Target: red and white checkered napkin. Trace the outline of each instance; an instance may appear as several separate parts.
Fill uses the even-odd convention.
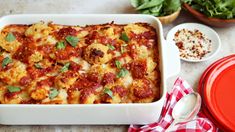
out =
[[[185,81],[180,78],[178,78],[175,83],[171,92],[166,94],[166,100],[162,110],[162,112],[158,122],[154,122],[154,123],[142,126],[130,125],[128,132],[154,132],[161,132],[166,130],[170,125],[173,122],[172,113],[173,108],[178,100],[180,100],[183,96],[188,94],[192,92],[193,90],[186,81]],[[216,132],[218,129],[209,119],[205,117],[205,115],[201,112],[199,112],[196,119],[187,122],[181,123],[178,124],[174,127],[176,132]]]

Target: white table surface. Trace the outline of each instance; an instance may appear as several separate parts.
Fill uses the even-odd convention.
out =
[[[83,14],[87,13],[104,14],[113,14],[117,13],[119,14],[126,13],[124,14],[136,13],[134,9],[130,6],[129,0],[0,0],[0,16],[11,14],[32,13],[72,13]],[[218,54],[211,60],[205,62],[199,63],[195,63],[181,62],[181,72],[177,75],[188,81],[193,87],[196,91],[198,81],[203,71],[213,62],[218,59],[231,54],[235,53],[235,39],[234,35],[235,31],[235,26],[228,28],[214,28],[219,35],[221,39],[222,43],[222,47]],[[77,126],[76,125],[62,126],[8,126],[0,125],[0,131],[11,132],[27,132],[36,131],[55,132],[53,131],[59,132],[82,131],[91,132],[95,131],[99,132],[123,131],[127,131],[128,126],[123,125],[101,126],[85,126],[81,125]],[[188,22],[199,22],[189,14],[183,11],[173,24],[163,26],[165,37],[169,29],[178,24]],[[173,77],[167,80],[168,89],[172,89],[171,88],[176,78],[177,77]]]

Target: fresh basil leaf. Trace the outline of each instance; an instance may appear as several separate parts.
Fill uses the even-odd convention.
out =
[[[151,0],[151,1],[143,3],[143,4],[136,8],[138,10],[146,9],[149,8],[157,6],[163,3],[164,0]]]
[[[120,78],[126,76],[128,74],[128,70],[124,68],[122,68],[117,75],[117,78]]]
[[[104,93],[108,94],[112,99],[113,97],[113,93],[109,88],[105,87],[104,89]]]
[[[151,11],[148,9],[145,9],[138,11],[142,14],[146,14],[151,15]]]
[[[38,69],[43,69],[43,68],[39,63],[35,63],[34,66]]]
[[[6,41],[11,42],[15,40],[16,39],[13,33],[9,32],[6,37],[6,39],[5,37]]]
[[[115,47],[112,45],[109,44],[107,45],[110,50],[115,50]]]
[[[59,93],[59,91],[57,90],[58,89],[52,88],[51,87],[49,95],[49,99],[54,99]]]
[[[11,92],[17,92],[21,91],[21,88],[20,87],[12,86],[7,86],[7,90],[8,88],[9,92],[13,93]]]
[[[68,35],[65,39],[66,39],[66,40],[71,46],[76,47],[78,42],[79,42],[79,39],[77,37]]]
[[[150,8],[150,12],[152,13],[156,13],[160,14],[161,12],[161,10],[163,6],[163,4],[160,4],[160,5]]]
[[[12,59],[9,57],[5,57],[7,58],[4,58],[2,62],[2,66],[3,68],[7,66],[8,64],[12,62]]]
[[[124,31],[121,35],[120,39],[126,42],[130,41],[129,40],[129,39],[126,33]]]
[[[119,70],[122,66],[122,65],[120,61],[116,60],[115,63],[116,66]]]
[[[59,42],[56,44],[56,48],[59,49],[64,49],[66,46],[64,42]]]
[[[68,70],[70,65],[69,61],[68,63],[65,64],[60,70],[60,72],[64,72]]]

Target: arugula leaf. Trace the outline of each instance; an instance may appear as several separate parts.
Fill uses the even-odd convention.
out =
[[[122,65],[120,61],[116,60],[115,63],[116,66],[119,70],[122,66]]]
[[[21,91],[21,88],[20,87],[12,86],[7,86],[7,89],[10,91],[8,92],[14,93],[12,92],[17,92]]]
[[[65,42],[59,42],[56,44],[56,48],[59,49],[63,49],[67,46],[63,43]]]
[[[76,47],[78,42],[79,42],[79,39],[77,37],[68,35],[65,39],[66,39],[66,40],[71,46]]]
[[[109,44],[107,45],[110,50],[115,50],[115,47],[112,45]]]
[[[54,99],[59,93],[59,91],[57,89],[53,88],[51,88],[49,94],[49,99]]]
[[[11,42],[15,40],[16,39],[13,33],[9,32],[6,37],[6,39],[5,37],[6,41]]]
[[[39,63],[35,63],[34,66],[38,69],[43,69],[43,68]]]
[[[109,88],[105,87],[104,89],[104,93],[108,94],[112,99],[113,97],[113,93]]]
[[[124,31],[121,35],[120,39],[126,42],[130,41],[129,40],[129,39],[126,33]]]
[[[117,78],[120,78],[126,76],[128,74],[128,70],[124,68],[122,68],[117,75]]]
[[[224,19],[231,19],[235,18],[235,0],[181,0],[185,3],[188,3],[191,7],[209,17]]]
[[[60,70],[60,72],[64,72],[68,70],[70,65],[69,61],[68,63],[65,64]]]
[[[3,59],[2,63],[2,67],[5,68],[8,64],[12,62],[12,59],[9,57],[7,57]]]

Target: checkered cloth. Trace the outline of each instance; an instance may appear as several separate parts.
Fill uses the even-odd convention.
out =
[[[154,122],[154,123],[142,126],[132,125],[131,124],[127,132],[164,132],[170,125],[173,122],[172,113],[173,108],[178,100],[180,100],[183,96],[188,94],[192,92],[193,90],[186,81],[185,81],[180,78],[178,78],[175,83],[171,92],[166,94],[166,100],[162,110],[162,112],[158,122]],[[218,131],[218,128],[207,118],[205,116],[202,112],[199,112],[199,113],[195,119],[187,122],[181,123],[178,124],[173,127],[174,131],[179,132],[214,132]]]

